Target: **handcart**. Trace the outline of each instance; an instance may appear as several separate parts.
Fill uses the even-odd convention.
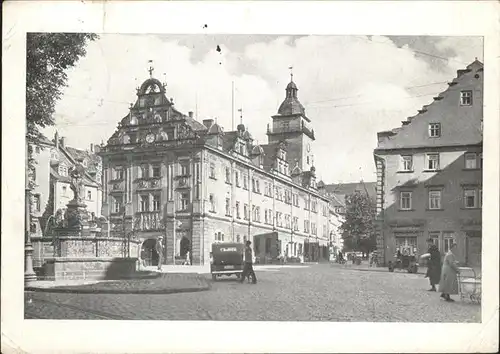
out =
[[[461,300],[463,300],[468,297],[473,302],[481,303],[481,277],[477,275],[476,271],[472,268],[468,267],[459,267],[459,272],[457,276],[458,280],[459,293]]]

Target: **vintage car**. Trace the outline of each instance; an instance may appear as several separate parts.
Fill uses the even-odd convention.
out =
[[[211,265],[211,271],[212,279],[215,280],[221,276],[229,276],[234,275],[238,278],[240,277],[243,271],[244,263],[243,257],[244,249],[244,245],[241,243],[214,243],[212,246],[212,251],[210,255]]]

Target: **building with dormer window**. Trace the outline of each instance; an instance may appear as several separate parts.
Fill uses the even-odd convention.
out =
[[[257,144],[241,120],[235,131],[226,131],[213,119],[204,119],[200,124],[190,112],[186,115],[177,110],[172,99],[166,99],[166,85],[153,78],[150,71],[150,77],[137,90],[137,97],[129,112],[119,123],[117,129],[100,152],[103,162],[103,214],[109,217],[114,228],[111,233],[116,235],[131,234],[144,241],[141,256],[147,264],[156,264],[151,240],[163,235],[165,246],[165,262],[171,264],[181,260],[190,248],[193,264],[209,264],[212,243],[232,241],[237,242],[252,241],[257,259],[263,261],[285,255],[298,261],[328,259],[328,216],[320,212],[329,200],[320,194],[316,186],[311,146],[314,141],[314,133],[309,119],[297,98],[297,86],[292,80],[286,89],[286,97],[268,130],[268,144]],[[312,230],[299,227],[305,220],[315,226]],[[144,168],[157,171],[155,175],[143,173]],[[312,203],[318,206],[315,210],[306,206]]]
[[[378,249],[385,262],[392,260],[397,250],[407,250],[411,253],[422,254],[427,251],[426,240],[430,237],[444,254],[452,243],[457,243],[458,261],[473,267],[481,267],[482,215],[482,178],[483,64],[476,60],[463,70],[458,70],[456,78],[448,84],[447,90],[438,95],[431,104],[422,108],[417,115],[402,122],[402,126],[393,130],[378,133],[378,145],[374,152],[377,174]]]

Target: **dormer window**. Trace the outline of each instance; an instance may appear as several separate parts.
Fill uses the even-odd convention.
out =
[[[440,137],[441,135],[441,124],[439,123],[430,123],[429,126],[429,137],[433,138]]]
[[[461,91],[460,94],[460,105],[465,106],[471,106],[472,104],[472,92],[471,90],[467,90],[465,91]]]

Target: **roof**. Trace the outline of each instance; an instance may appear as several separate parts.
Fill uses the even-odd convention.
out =
[[[73,159],[77,161],[82,160],[87,160],[88,164],[86,170],[89,172],[94,172],[100,169],[100,164],[101,160],[99,156],[97,154],[91,153],[87,151],[74,148],[70,147],[64,147],[65,150],[70,154]]]
[[[381,152],[385,150],[430,147],[476,145],[482,142],[481,122],[483,118],[483,64],[476,60],[465,69],[457,71],[457,76],[449,83],[447,89],[435,97],[433,102],[421,108],[415,116],[407,118],[402,125],[391,130],[378,133],[378,144],[376,152]],[[430,123],[439,123],[441,127],[439,137],[429,137],[429,127]],[[461,94],[465,91],[472,91],[472,105],[461,105]]]
[[[229,132],[225,132],[222,136],[222,145],[223,151],[225,151],[227,152],[233,149],[234,147],[235,141],[238,134],[239,133],[235,131],[231,131]]]
[[[58,173],[52,166],[50,169],[50,175],[58,181],[70,183],[71,181],[71,177],[67,176],[63,176],[59,174]],[[83,177],[83,184],[87,186],[98,187],[98,183],[92,180],[85,175]]]
[[[325,187],[326,192],[331,195],[332,194],[337,196],[342,199],[347,195],[353,194],[357,191],[362,192],[367,192],[370,197],[375,200],[376,196],[376,182],[356,182],[354,183],[328,184]]]
[[[266,144],[264,145],[260,145],[264,154],[263,165],[264,169],[269,170],[274,166],[276,155],[277,144]]]
[[[200,131],[206,131],[207,129],[204,125],[193,118],[189,117],[185,117],[186,123],[187,124],[195,131],[199,132]]]

